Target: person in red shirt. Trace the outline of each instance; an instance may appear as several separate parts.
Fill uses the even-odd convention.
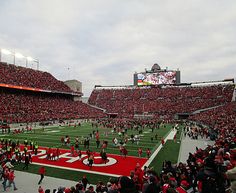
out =
[[[68,137],[67,140],[67,145],[70,145],[70,137]]]
[[[164,146],[165,142],[163,138],[161,140],[162,146]]]
[[[59,160],[60,153],[60,149],[58,147],[56,150],[56,159]]]
[[[62,147],[64,144],[64,137],[62,135],[61,140]]]
[[[44,191],[42,187],[40,186],[39,185],[38,192],[39,193],[44,193]]]
[[[124,147],[123,146],[122,152],[124,157],[126,157],[128,153],[127,149]]]
[[[141,146],[138,150],[138,156],[141,157],[142,155],[142,150]]]
[[[74,156],[74,147],[75,146],[71,145],[71,156]]]
[[[189,184],[186,180],[182,180],[180,186],[176,188],[176,191],[179,193],[187,193],[186,189],[188,188]]]
[[[51,154],[52,152],[51,148],[48,148],[46,151],[47,156],[46,159],[51,160]]]
[[[102,148],[102,149],[106,149],[107,147],[107,141],[103,141]]]
[[[6,191],[6,187],[7,181],[9,177],[9,170],[5,165],[3,168],[3,184],[2,182],[3,186],[5,192]]]
[[[15,178],[14,170],[13,170],[9,172],[8,179],[9,183],[8,187],[11,187],[11,184],[13,184],[14,190],[17,190],[14,180]]]
[[[150,158],[151,152],[149,148],[146,150],[147,157]]]
[[[169,177],[165,174],[163,174],[162,179],[163,183],[162,188],[162,193],[166,193],[169,188],[171,187],[169,183]]]
[[[39,172],[40,176],[41,176],[39,181],[38,184],[42,184],[41,183],[45,175],[46,171],[45,167],[43,166],[41,166],[39,170]]]
[[[96,135],[96,140],[99,140],[100,138],[99,132],[97,130]]]
[[[71,193],[71,189],[70,188],[66,188],[64,191],[64,193]]]

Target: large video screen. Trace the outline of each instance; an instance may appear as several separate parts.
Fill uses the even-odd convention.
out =
[[[152,73],[138,73],[137,76],[137,85],[139,86],[150,85],[167,84],[176,84],[176,71],[160,71],[162,72]]]

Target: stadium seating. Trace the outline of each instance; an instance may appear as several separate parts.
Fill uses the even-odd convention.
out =
[[[81,180],[74,186],[70,188],[63,187],[59,187],[58,191],[63,190],[62,191],[74,192],[78,191],[82,193],[93,192],[99,193],[102,192],[115,192],[126,193],[130,192],[137,193],[164,192],[211,192],[220,193],[229,192],[230,182],[231,178],[231,189],[234,188],[233,182],[235,181],[236,152],[235,145],[235,129],[230,132],[225,132],[225,130],[220,130],[217,136],[215,145],[212,146],[208,145],[205,149],[197,148],[195,152],[189,152],[189,156],[185,163],[174,164],[167,160],[163,164],[162,170],[160,174],[156,172],[153,168],[145,168],[142,170],[138,163],[131,173],[129,177],[125,176],[121,176],[118,178],[112,178],[107,182],[98,181],[95,188],[91,186],[87,187],[87,191],[83,189],[83,184]],[[210,114],[218,119],[221,110],[223,117],[220,122],[227,128],[229,122],[228,120],[235,117],[236,102],[233,102],[226,105],[204,113],[201,113],[202,117],[206,117]],[[201,130],[199,127],[198,134],[200,135]],[[198,119],[194,115],[192,118]],[[121,119],[117,121],[120,123]],[[227,118],[227,114],[230,116]]]
[[[150,88],[141,88],[113,89],[94,89],[89,99],[89,103],[98,107],[106,109],[108,113],[118,113],[118,117],[133,117],[134,114],[141,114],[147,112],[156,116],[157,117],[168,118],[172,118],[177,113],[190,113],[200,109],[217,106],[231,101],[233,93],[234,87],[233,85],[213,85],[215,86],[181,87]]]
[[[63,119],[84,118],[95,118],[104,117],[104,113],[100,110],[99,110],[79,101],[73,101],[70,97],[62,95],[49,94],[45,93],[41,93],[22,91],[11,90],[11,91],[2,88],[0,91],[0,118],[8,120],[11,122],[30,122],[43,121]]]
[[[35,88],[46,90],[54,91],[67,92],[72,92],[72,90],[66,85],[61,81],[58,80],[49,73],[31,69],[19,66],[17,66],[0,62],[0,83],[8,84],[16,86],[21,86]]]
[[[191,120],[205,124],[217,129],[222,130],[228,130],[226,129],[234,130],[236,125],[236,102],[232,102],[225,105],[200,113],[194,115],[189,117]]]

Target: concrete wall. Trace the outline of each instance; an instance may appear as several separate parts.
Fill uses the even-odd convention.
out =
[[[71,90],[73,90],[75,92],[81,92],[82,94],[82,82],[81,82],[77,80],[68,80],[64,82],[65,84],[71,88]]]

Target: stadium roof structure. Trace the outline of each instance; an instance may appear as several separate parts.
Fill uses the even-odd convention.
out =
[[[200,86],[206,86],[220,84],[234,84],[234,79],[233,78],[231,79],[218,80],[212,81],[192,82],[188,83],[172,84],[168,84],[150,85],[141,86],[127,85],[117,85],[111,86],[105,85],[107,86],[100,85],[96,85],[95,84],[94,89],[125,89],[142,88],[160,87],[171,87],[176,86],[180,87],[193,86],[191,87]]]

